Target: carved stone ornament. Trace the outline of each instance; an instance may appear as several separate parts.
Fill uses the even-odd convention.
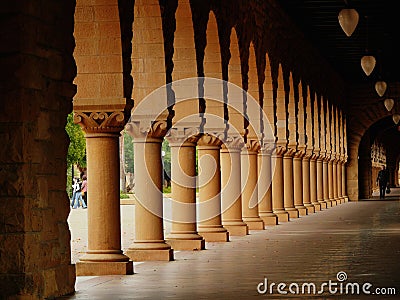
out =
[[[243,137],[240,135],[228,135],[228,136],[224,142],[224,146],[223,147],[230,150],[241,150],[244,146],[245,145]]]
[[[287,148],[285,146],[277,145],[273,153],[273,155],[279,156],[283,156],[284,154],[287,150]]]
[[[179,127],[177,128],[171,128],[167,134],[166,133],[166,138],[168,141],[171,147],[176,146],[180,146],[185,143],[191,143],[195,145],[200,137],[199,134],[200,131],[199,128],[193,127],[188,128],[184,127]]]
[[[296,151],[296,149],[294,148],[287,148],[287,150],[284,154],[285,157],[293,157],[295,155]]]
[[[87,113],[78,111],[74,113],[74,123],[79,124],[86,133],[107,132],[120,132],[124,127],[126,120],[125,116],[123,111],[107,112],[95,112]]]
[[[250,152],[257,153],[260,149],[260,142],[259,144],[258,140],[249,139],[245,145],[245,147],[249,153]]]
[[[260,148],[260,154],[271,155],[275,149],[276,147],[275,143],[265,142],[263,142]]]
[[[151,139],[161,139],[165,136],[168,131],[168,124],[166,120],[157,120],[152,122],[145,120],[139,120],[135,121],[131,121],[126,125],[126,129],[128,132],[134,139],[136,141]]]
[[[198,141],[198,146],[213,146],[218,147],[222,145],[222,143],[221,139],[216,136],[212,134],[206,133],[207,134],[203,134]]]

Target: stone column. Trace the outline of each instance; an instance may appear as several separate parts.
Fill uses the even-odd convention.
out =
[[[264,144],[261,148],[258,155],[258,167],[259,171],[258,186],[259,208],[259,216],[263,221],[265,225],[278,225],[278,217],[273,213],[272,204],[272,176],[271,155],[275,145]]]
[[[258,141],[249,139],[246,144],[241,153],[241,171],[242,191],[243,191],[242,198],[242,216],[243,220],[247,225],[250,230],[264,230],[264,224],[262,220],[259,216],[258,205],[258,195],[257,184],[258,178],[257,163],[257,159],[258,151],[260,148]]]
[[[342,192],[345,202],[348,202],[349,200],[349,199],[346,193],[346,167],[347,157],[346,155],[342,165],[342,184],[341,189],[342,187]]]
[[[337,179],[338,177],[337,184],[338,198],[340,202],[340,203],[344,203],[344,199],[343,197],[341,185],[342,185],[342,155],[339,155],[337,166]]]
[[[166,121],[155,121],[150,124],[148,122],[132,120],[127,126],[127,130],[134,138],[135,197],[136,195],[135,211],[135,239],[133,243],[126,252],[129,257],[135,261],[162,260],[166,261],[173,260],[173,251],[170,245],[165,242],[163,230],[163,203],[162,182],[163,174],[161,152],[161,145],[168,128]]]
[[[338,184],[337,168],[338,158],[336,154],[334,154],[334,159],[332,163],[333,171],[333,199],[335,200],[336,204],[340,204],[340,200],[338,197],[338,188],[337,184]]]
[[[332,207],[332,203],[329,199],[329,190],[328,171],[328,161],[329,159],[326,155],[323,161],[323,198],[328,208],[331,207]]]
[[[222,221],[223,227],[227,229],[230,235],[235,236],[243,236],[248,234],[248,226],[242,221],[242,201],[241,178],[241,150],[244,145],[243,138],[240,136],[231,136],[224,144],[220,152],[221,166],[221,172],[222,190],[221,194],[222,208]]]
[[[322,150],[316,162],[317,174],[317,200],[320,205],[321,205],[321,209],[325,209],[327,208],[327,204],[324,202],[323,195],[323,162],[324,154]]]
[[[198,233],[204,238],[206,242],[225,242],[229,241],[229,235],[227,230],[222,226],[221,213],[221,193],[220,150],[222,142],[216,137],[210,134],[204,134],[198,141],[199,188],[199,211]]]
[[[311,203],[314,207],[316,212],[321,210],[321,206],[319,202],[317,200],[317,166],[316,162],[319,155],[319,151],[314,153],[313,154],[310,159],[310,197]]]
[[[332,160],[330,155],[329,154],[328,169],[328,182],[329,196],[328,194],[329,200],[332,204],[332,206],[334,206],[336,205],[336,201],[334,200],[333,193],[333,160]]]
[[[312,154],[312,150],[307,150],[307,151],[302,160],[302,168],[303,188],[303,203],[304,205],[307,209],[307,214],[314,213],[315,213],[315,209],[314,205],[311,204],[310,187],[310,159]]]
[[[294,190],[294,203],[295,207],[298,211],[300,216],[304,216],[307,215],[307,208],[304,206],[303,201],[303,181],[302,162],[305,152],[304,150],[300,150],[295,153],[295,155],[293,159],[293,168]]]
[[[283,172],[284,178],[283,182],[284,186],[284,203],[285,211],[287,211],[289,215],[289,218],[298,218],[299,214],[298,210],[294,206],[294,191],[293,168],[293,157],[296,150],[292,148],[288,148],[283,157],[283,166],[284,170]]]
[[[87,151],[88,209],[88,249],[85,255],[80,258],[76,265],[76,272],[78,276],[109,275],[120,275],[133,274],[133,265],[128,256],[123,254],[121,248],[120,194],[119,187],[119,140],[120,132],[123,128],[126,119],[123,112],[104,112],[87,114],[81,112],[75,113],[74,122],[80,124],[85,132]]]
[[[205,240],[197,233],[196,212],[196,149],[197,137],[190,136],[191,128],[172,128],[167,138],[171,149],[171,178],[172,218],[171,231],[166,238],[168,244],[175,250],[205,250]]]
[[[272,159],[272,165],[275,165],[275,171],[273,175],[272,184],[272,199],[273,213],[277,215],[279,222],[289,222],[289,216],[288,212],[284,208],[284,198],[283,175],[283,155],[286,151],[286,147],[277,146],[274,151],[271,157]]]

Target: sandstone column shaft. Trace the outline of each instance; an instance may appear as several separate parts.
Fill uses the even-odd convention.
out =
[[[172,220],[171,231],[167,238],[167,243],[171,245],[174,250],[200,250],[205,248],[205,244],[203,238],[197,233],[196,214],[196,176],[195,172],[196,164],[196,144],[187,141],[182,143],[170,143],[171,151],[171,175],[172,207]]]
[[[284,206],[284,200],[283,177],[283,155],[276,150],[272,155],[272,164],[275,165],[275,170],[273,175],[272,184],[272,195],[273,211],[278,217],[278,222],[285,222],[289,221],[289,214],[285,211]]]
[[[243,220],[247,225],[250,230],[260,230],[264,229],[264,225],[263,221],[259,218],[258,203],[258,194],[257,181],[258,177],[257,164],[257,152],[259,148],[258,143],[251,141],[242,149],[241,158],[241,169],[242,191],[243,191],[242,198],[242,216]]]
[[[165,243],[163,229],[163,204],[162,183],[163,177],[161,151],[162,138],[154,137],[146,138],[134,138],[134,144],[135,190],[136,200],[135,209],[135,238],[134,242],[129,248],[127,253],[134,261],[155,260],[173,260],[173,252],[169,244]]]
[[[323,202],[323,160],[320,158],[318,158],[316,162],[317,170],[317,200],[319,204],[320,202],[321,208],[327,208],[326,203]]]
[[[121,245],[121,237],[119,183],[119,133],[86,133],[87,157],[87,167],[88,187],[87,191],[88,207],[88,249],[86,253],[77,264],[77,275],[100,275],[133,274],[133,269],[132,262],[129,263],[129,258],[122,254]]]
[[[258,186],[259,208],[259,217],[263,220],[265,225],[277,225],[278,220],[277,216],[273,213],[272,202],[272,183],[271,154],[271,150],[261,148],[258,157],[258,163],[259,175]]]
[[[316,212],[314,207],[311,203],[310,188],[310,158],[307,154],[307,156],[303,157],[302,163],[303,185],[303,203],[306,208],[307,208],[307,212],[308,214]]]
[[[222,191],[221,195],[222,207],[222,224],[228,231],[230,235],[238,236],[248,235],[248,226],[243,222],[242,217],[241,173],[241,147],[233,148],[228,148],[223,146],[221,150],[221,171]]]
[[[315,207],[315,211],[320,211],[321,209],[321,207],[318,201],[317,200],[317,171],[316,158],[312,157],[311,156],[310,163],[310,198],[311,202],[314,206]]]
[[[331,201],[329,199],[329,189],[328,170],[328,162],[325,158],[323,161],[323,198],[326,203],[327,203],[327,207],[331,207],[332,205]]]
[[[303,183],[302,162],[302,155],[300,156],[295,156],[293,160],[293,167],[294,189],[294,203],[295,207],[299,212],[299,216],[303,216],[307,215],[307,210],[303,203]]]
[[[289,152],[285,153],[285,154],[283,158],[283,162],[284,172],[283,171],[284,179],[284,205],[285,209],[289,214],[289,218],[298,218],[299,214],[297,210],[294,206],[294,191],[293,168],[293,153]]]
[[[198,143],[199,171],[199,212],[198,233],[204,238],[206,242],[225,242],[229,240],[229,235],[226,229],[222,226],[221,213],[221,184],[220,161],[220,153],[221,143],[216,137],[206,134],[200,138]]]

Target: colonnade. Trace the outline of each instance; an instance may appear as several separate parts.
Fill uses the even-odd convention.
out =
[[[173,64],[168,66],[163,28],[158,1],[138,2],[140,8],[134,18],[138,28],[134,27],[133,66],[135,107],[132,111],[121,105],[96,106],[103,112],[86,112],[97,107],[77,103],[74,117],[86,133],[87,145],[89,195],[88,221],[89,225],[87,254],[77,263],[77,275],[128,274],[133,272],[132,261],[158,260],[174,260],[173,250],[203,250],[206,242],[227,242],[232,235],[245,236],[250,230],[258,230],[326,209],[346,201],[345,171],[347,157],[346,118],[336,101],[303,78],[279,57],[269,56],[268,52],[260,54],[252,39],[246,43],[236,37],[236,27],[229,30],[229,55],[224,57],[220,47],[221,37],[214,13],[209,10],[205,27],[194,31],[189,1],[179,1],[175,15],[176,25]],[[117,137],[124,127],[134,138],[135,197],[135,240],[123,254],[121,248],[118,188],[119,171]],[[161,145],[165,138],[169,141],[171,149],[172,215],[172,231],[164,236]],[[197,35],[204,31],[205,44]],[[241,55],[239,49],[247,49],[246,56]],[[261,55],[266,64],[257,63]],[[196,177],[196,161],[200,172]]]

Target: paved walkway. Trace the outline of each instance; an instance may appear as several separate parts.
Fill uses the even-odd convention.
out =
[[[124,276],[77,277],[76,294],[62,299],[229,299],[276,298],[306,299],[312,296],[312,299],[361,299],[385,299],[384,295],[366,296],[362,291],[363,283],[372,283],[371,287],[364,285],[366,289],[372,293],[384,292],[393,294],[395,288],[397,296],[386,296],[392,299],[400,299],[400,202],[393,197],[388,200],[351,202],[273,227],[263,231],[252,231],[247,237],[231,237],[230,243],[206,243],[207,251],[187,251],[175,252],[175,262],[153,262],[135,263],[135,275]],[[75,259],[80,255],[77,245],[84,242],[84,228],[86,210],[72,210],[70,217]],[[122,206],[123,249],[133,240],[133,221],[134,206]],[[334,294],[329,292],[328,286],[322,286],[324,293],[320,295],[308,295],[308,287],[313,283],[319,291],[323,283],[329,284],[329,280],[333,281],[331,288],[334,292],[337,283],[338,290]],[[272,293],[261,294],[257,293],[257,285],[266,280],[269,287],[274,283]],[[360,295],[347,295],[354,289],[347,283],[358,283],[360,287]],[[279,295],[276,286],[280,283],[285,283],[287,295]],[[296,292],[296,286],[299,286],[299,294],[290,294],[288,287],[292,282],[292,291]],[[346,272],[347,280],[339,281],[345,274],[340,272]],[[342,283],[343,291],[340,295],[340,283]],[[264,289],[265,284],[260,286],[260,291]],[[77,243],[78,235],[82,236]]]

